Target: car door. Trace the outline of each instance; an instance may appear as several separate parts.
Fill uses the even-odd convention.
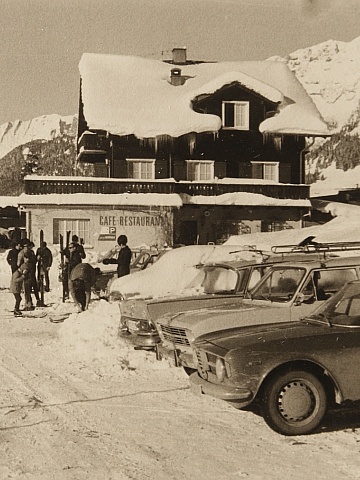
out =
[[[347,267],[343,268],[333,268],[329,269],[323,268],[316,269],[310,272],[305,280],[304,284],[299,293],[294,299],[294,301],[291,307],[291,320],[298,320],[303,317],[310,314],[324,301],[338,291],[344,284],[357,279],[358,277],[356,267]]]

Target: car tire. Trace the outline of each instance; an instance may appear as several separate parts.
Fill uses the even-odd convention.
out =
[[[304,371],[290,371],[279,373],[269,381],[265,387],[261,404],[261,409],[263,417],[268,426],[278,433],[289,436],[309,434],[318,428],[326,414],[328,403],[326,392],[323,385],[319,379],[311,373]]]

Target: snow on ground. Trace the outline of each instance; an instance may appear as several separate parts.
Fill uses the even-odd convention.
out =
[[[242,259],[247,260],[255,259],[260,261],[260,257],[258,253],[250,251],[241,246],[240,247],[217,245],[194,245],[174,249],[167,252],[152,266],[129,277],[123,277],[115,280],[110,287],[110,292],[119,292],[123,295],[134,297],[162,296],[184,292],[190,293],[194,285],[198,285],[196,279],[201,273],[197,267],[205,263],[228,260],[238,260]]]
[[[199,271],[194,265],[211,261],[242,258],[247,259],[256,258],[253,252],[242,251],[242,245],[253,245],[262,250],[269,251],[272,245],[289,244],[296,244],[309,235],[314,235],[317,242],[352,241],[359,241],[360,222],[359,207],[341,204],[331,203],[326,208],[337,216],[325,225],[311,227],[298,230],[288,230],[271,233],[262,233],[231,237],[224,246],[216,246],[212,245],[183,247],[169,251],[156,263],[147,269],[116,280],[113,284],[112,290],[117,289],[123,293],[136,291],[141,296],[156,295],[161,296],[170,292],[179,293],[198,275]],[[72,313],[59,329],[59,341],[72,356],[80,361],[93,362],[99,372],[104,372],[108,375],[117,374],[120,368],[129,372],[134,371],[146,373],[149,368],[156,369],[169,367],[166,363],[156,361],[153,354],[136,351],[123,340],[118,337],[119,313],[118,303],[98,299],[94,296],[87,312],[77,313],[74,304],[70,301],[62,302],[62,286],[58,279],[59,251],[54,247],[54,263],[50,271],[51,292],[45,294],[45,303],[50,305],[46,310],[49,316],[65,312]],[[6,261],[7,251],[0,253],[0,289],[6,290],[10,283],[10,268]],[[13,295],[9,293],[5,296],[7,304],[1,306],[6,310],[12,310],[14,305]],[[101,255],[96,252],[88,253],[87,261],[95,265]]]

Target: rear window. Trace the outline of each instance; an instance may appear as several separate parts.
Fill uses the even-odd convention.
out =
[[[338,291],[345,284],[349,282],[357,279],[357,273],[355,268],[348,268],[346,269],[338,269],[320,270],[314,272],[314,278],[317,282],[317,287],[327,293],[332,294]]]
[[[213,267],[205,267],[205,277],[202,285],[205,293],[210,294],[223,293],[228,292],[230,293],[235,291],[238,283],[239,276],[237,272],[233,270],[222,267],[215,266]],[[239,271],[240,276],[245,272]]]

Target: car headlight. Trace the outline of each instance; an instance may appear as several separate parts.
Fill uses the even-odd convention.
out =
[[[226,375],[226,368],[225,363],[223,359],[219,357],[217,357],[215,365],[216,378],[217,377],[219,381],[223,381]]]
[[[110,303],[111,302],[120,302],[125,300],[125,297],[119,292],[111,292],[109,296]]]
[[[188,329],[185,330],[186,336],[191,346],[195,340],[195,337],[192,331]]]

